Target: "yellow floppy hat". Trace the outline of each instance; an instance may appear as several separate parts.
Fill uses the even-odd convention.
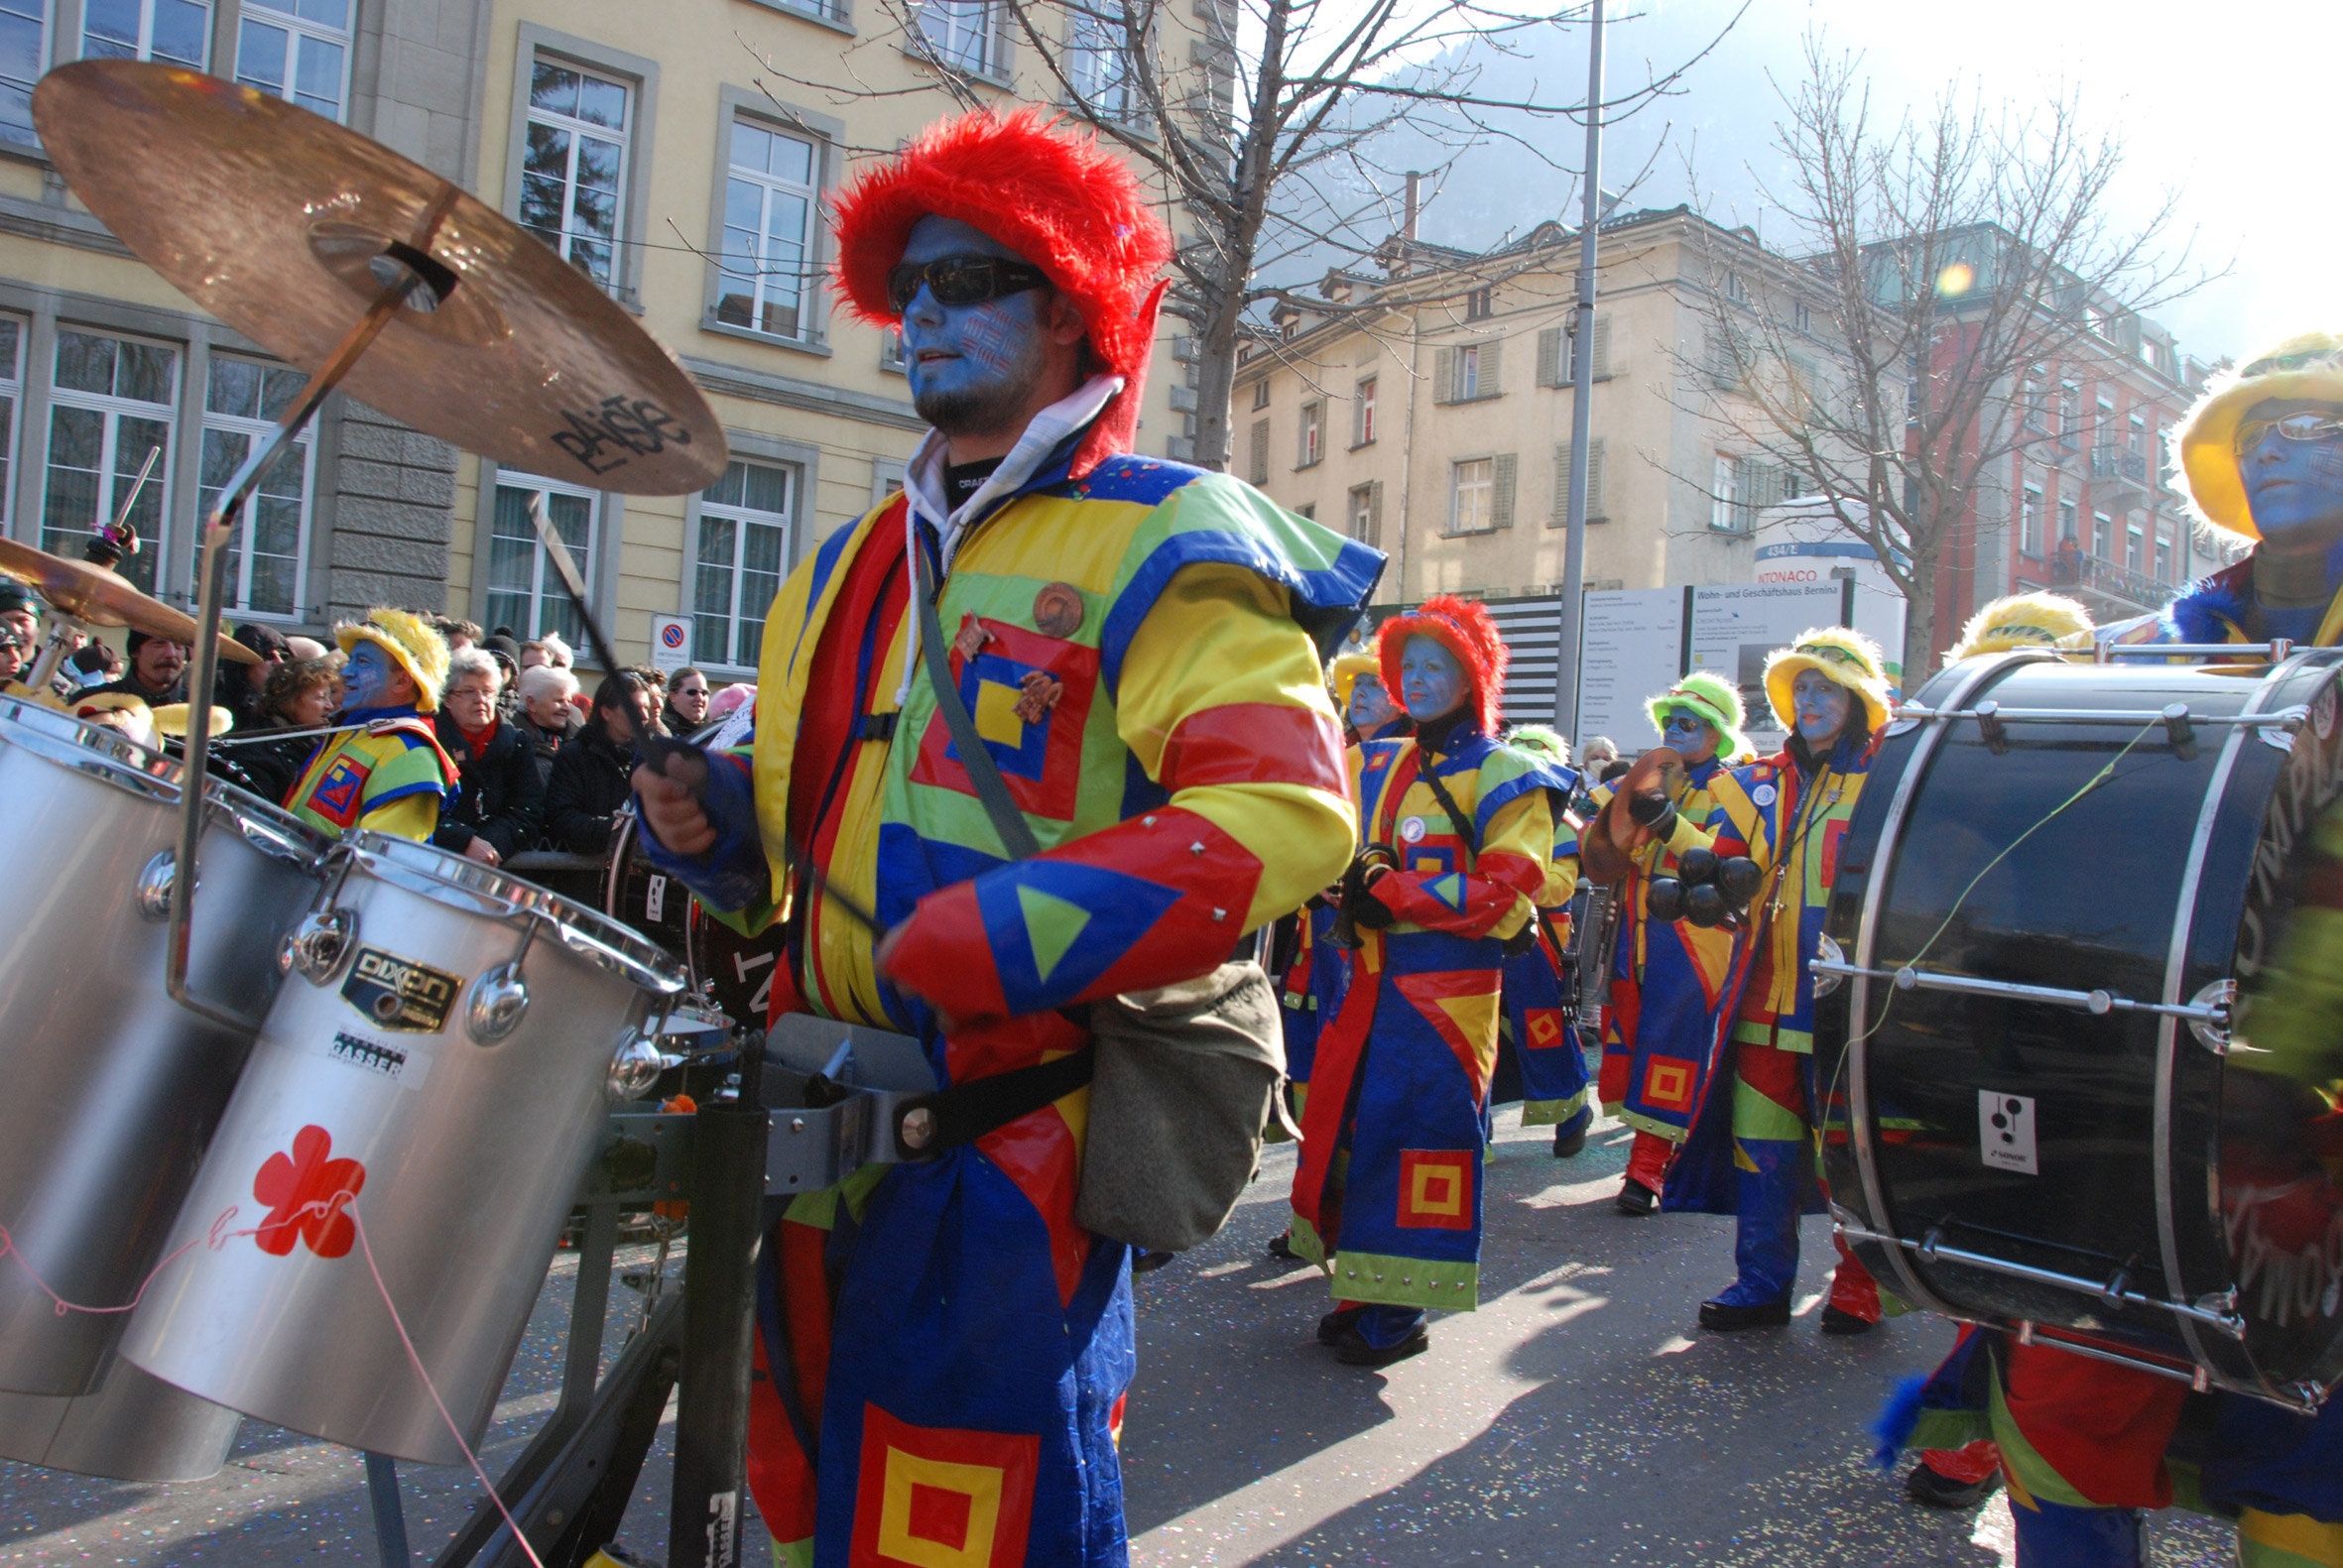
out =
[[[363,622],[336,625],[335,636],[340,649],[347,655],[359,641],[369,641],[383,648],[415,681],[418,688],[417,710],[424,713],[435,712],[443,692],[449,664],[449,652],[445,642],[427,619],[412,612],[386,607],[375,607]]]
[[[1957,642],[1944,656],[1948,664],[1969,657],[2033,646],[2071,649],[2085,646],[2095,625],[2086,608],[2070,598],[2044,591],[2003,597],[1987,604],[1970,619]]]
[[[1871,639],[1847,627],[1816,628],[1801,634],[1789,648],[1775,651],[1766,661],[1764,682],[1771,708],[1784,730],[1796,728],[1790,690],[1798,672],[1814,669],[1855,693],[1865,707],[1867,729],[1877,732],[1891,717],[1892,703],[1881,651]]]
[[[2267,400],[2309,400],[2343,405],[2343,335],[2314,331],[2287,338],[2242,366],[2216,375],[2173,432],[2172,448],[2195,512],[2210,525],[2253,540],[2261,538],[2252,518],[2234,442],[2247,411]]]
[[[1356,680],[1361,674],[1370,674],[1381,680],[1378,656],[1372,652],[1357,652],[1339,655],[1330,667],[1329,676],[1338,715],[1347,719]]]

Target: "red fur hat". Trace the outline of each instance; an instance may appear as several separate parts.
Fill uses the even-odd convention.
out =
[[[1397,700],[1402,691],[1401,664],[1407,640],[1418,635],[1429,636],[1459,658],[1471,682],[1478,727],[1484,735],[1497,735],[1510,653],[1484,604],[1441,594],[1424,602],[1418,610],[1387,620],[1379,630],[1378,651],[1384,684]]]
[[[1090,137],[1061,129],[1056,118],[1030,107],[1004,116],[984,109],[931,125],[894,158],[859,172],[836,200],[837,281],[854,313],[875,325],[900,324],[887,300],[886,275],[901,259],[918,220],[931,214],[967,223],[1035,264],[1079,307],[1095,362],[1126,382],[1082,441],[1074,472],[1085,473],[1107,454],[1131,450],[1165,284],[1156,278],[1173,252],[1170,234],[1134,172]]]

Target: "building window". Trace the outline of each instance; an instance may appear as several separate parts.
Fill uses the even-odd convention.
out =
[[[171,462],[178,354],[173,348],[61,327],[54,361],[41,546],[54,553],[78,557],[80,541],[119,512],[150,453],[157,453],[156,467],[129,514],[145,546],[115,568],[149,594],[156,591],[156,562],[165,548],[163,526]]]
[[[2155,573],[2158,582],[2173,583],[2173,552],[2169,538],[2159,531],[2155,543]]]
[[[238,612],[289,617],[298,615],[313,479],[312,446],[308,431],[279,451],[244,507],[231,542],[225,570],[229,602]],[[197,516],[207,518],[225,486],[259,442],[274,430],[278,419],[299,397],[308,378],[298,370],[215,354],[209,361],[202,433]]]
[[[1804,301],[1793,302],[1793,327],[1798,334],[1810,334],[1812,325],[1810,307]]]
[[[48,60],[46,16],[47,0],[0,0],[0,135],[25,143],[37,140],[30,111],[31,93]]]
[[[499,473],[492,515],[485,620],[491,625],[509,625],[524,642],[555,632],[574,647],[583,646],[582,630],[557,573],[539,541],[530,513],[531,498],[544,495],[549,520],[590,589],[594,581],[592,562],[598,496],[581,488],[519,473]]]
[[[1456,349],[1455,371],[1455,402],[1473,401],[1481,397],[1482,375],[1482,347],[1475,345]]]
[[[1265,410],[1270,406],[1271,386],[1265,378],[1253,384],[1251,408],[1255,411]]]
[[[1466,302],[1466,319],[1471,320],[1484,319],[1493,314],[1493,288],[1482,288],[1469,292]]]
[[[1748,296],[1745,281],[1738,272],[1728,271],[1725,281],[1725,293],[1728,299],[1736,302],[1747,303]]]
[[[927,0],[919,9],[920,29],[939,60],[950,67],[975,74],[999,74],[995,37],[996,21],[990,0]]]
[[[2092,552],[2101,559],[2112,559],[2113,540],[2111,519],[2104,513],[2094,513],[2094,535],[2092,543]]]
[[[1378,379],[1371,377],[1357,383],[1354,407],[1354,446],[1362,446],[1373,443],[1376,439],[1376,425]]]
[[[2129,417],[2127,435],[2127,449],[2130,453],[2145,455],[2147,448],[2147,422],[2143,414],[2135,413]]]
[[[1316,465],[1322,454],[1323,402],[1311,402],[1303,405],[1300,412],[1297,468],[1305,468]]]
[[[2020,549],[2025,554],[2037,557],[2042,553],[2041,525],[2042,491],[2031,486],[2022,491],[2020,525]]]
[[[207,66],[211,9],[206,0],[84,0],[82,58],[136,59],[175,61],[202,71]]]
[[[1451,534],[1469,534],[1491,531],[1495,526],[1495,464],[1493,458],[1482,458],[1453,463]]]
[[[2058,432],[2064,445],[2072,450],[2079,442],[2081,417],[2079,388],[2073,383],[2061,383],[2059,391],[2059,418]]]
[[[1739,532],[1740,506],[1740,465],[1737,459],[1727,454],[1717,453],[1712,466],[1711,529],[1722,532]]]
[[[1126,47],[1127,31],[1119,16],[1102,15],[1098,9],[1069,7],[1066,73],[1078,105],[1097,119],[1121,121],[1131,116],[1131,89]]]
[[[766,613],[787,571],[796,472],[782,465],[735,460],[700,497],[694,599],[694,653],[703,662],[751,670],[758,665]]]
[[[2129,524],[2126,531],[2126,544],[2125,565],[2130,571],[2139,572],[2145,570],[2144,555],[2144,530],[2138,523]]]
[[[1348,494],[1347,522],[1349,537],[1371,546],[1380,545],[1380,521],[1379,488],[1375,483],[1353,487]]]
[[[236,73],[237,81],[291,101],[339,122],[345,111],[351,0],[243,0],[238,37]]]
[[[2044,407],[2042,385],[2037,378],[2030,377],[2023,382],[2022,399],[2023,422],[2026,430],[2046,433],[2046,411]]]
[[[617,246],[626,176],[627,143],[632,121],[632,92],[627,84],[571,66],[539,60],[532,68],[519,218],[558,254],[600,285],[611,287],[617,279]]]
[[[0,316],[0,534],[4,534],[12,507],[17,427],[22,389],[23,322]]]
[[[808,325],[804,306],[809,275],[809,218],[817,198],[819,150],[813,142],[740,118],[732,123],[716,318],[722,322],[789,338],[802,337]]]
[[[2077,505],[2071,501],[2062,501],[2057,505],[2058,529],[2058,539],[2060,543],[2077,542]]]

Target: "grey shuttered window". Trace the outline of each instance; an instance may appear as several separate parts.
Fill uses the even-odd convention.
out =
[[[1605,439],[1595,436],[1589,443],[1586,515],[1589,522],[1606,521],[1607,513],[1604,493],[1605,471]],[[1569,443],[1558,443],[1554,449],[1554,480],[1548,526],[1561,527],[1567,523],[1568,497],[1572,465],[1572,451]]]
[[[1500,529],[1513,527],[1517,485],[1518,453],[1501,453],[1494,458],[1494,491],[1492,501],[1492,527]]]
[[[1538,334],[1535,385],[1540,388],[1548,388],[1563,384],[1560,371],[1564,333],[1560,326],[1541,329]]]
[[[1476,400],[1498,397],[1502,390],[1502,352],[1504,344],[1502,339],[1491,339],[1479,345],[1477,386],[1474,393]]]
[[[1432,379],[1435,404],[1447,404],[1456,401],[1456,351],[1449,347],[1437,347],[1435,353]]]
[[[1269,474],[1270,426],[1268,420],[1254,422],[1251,431],[1248,476],[1250,482],[1258,486],[1267,484]]]

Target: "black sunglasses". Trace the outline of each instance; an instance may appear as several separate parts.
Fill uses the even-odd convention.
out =
[[[901,316],[925,285],[939,305],[969,305],[1048,285],[1048,276],[1039,268],[1027,263],[986,255],[958,255],[939,258],[925,264],[901,263],[886,274],[888,300],[891,310]]]

